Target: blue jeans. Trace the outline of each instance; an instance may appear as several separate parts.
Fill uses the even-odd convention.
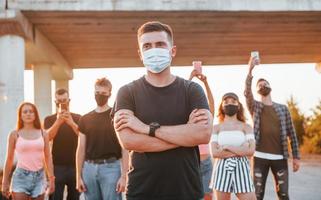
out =
[[[118,160],[111,163],[100,164],[96,164],[85,162],[82,173],[83,180],[87,190],[84,194],[86,200],[121,200],[121,192],[119,195],[116,191],[116,186],[119,179],[121,175],[120,161]]]
[[[40,170],[35,172],[27,170],[20,168],[16,168],[13,174],[12,179],[12,191],[16,193],[24,193],[33,198],[35,198],[45,193],[46,186],[47,184],[46,183],[45,174],[43,169]]]
[[[213,167],[211,159],[211,156],[208,157],[208,158],[202,161],[201,161],[200,165],[201,175],[202,180],[203,188],[205,194],[208,193],[212,193],[212,191],[209,187],[212,174]]]

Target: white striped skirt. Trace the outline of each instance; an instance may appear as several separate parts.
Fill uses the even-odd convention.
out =
[[[231,157],[233,158],[220,159],[216,159],[216,160],[211,180],[210,187],[211,188],[221,192],[232,193],[246,193],[255,191],[253,181],[250,172],[250,168],[249,161],[247,157]]]

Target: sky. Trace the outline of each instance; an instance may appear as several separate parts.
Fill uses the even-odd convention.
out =
[[[268,65],[262,64],[256,67],[253,72],[253,77],[252,91],[258,100],[255,90],[255,84],[258,78],[265,78],[270,82],[272,89],[272,99],[276,102],[285,104],[292,94],[301,110],[305,115],[311,115],[311,109],[315,107],[321,98],[321,74],[316,71],[314,63],[306,63],[302,64],[272,64]],[[97,78],[106,77],[112,82],[113,86],[112,96],[109,101],[109,105],[112,106],[119,88],[128,83],[143,76],[147,71],[143,66],[139,68],[101,68],[79,69],[74,69],[74,79],[69,82],[69,87],[71,102],[70,107],[72,112],[83,114],[87,113],[95,108],[94,89],[94,83]],[[206,75],[214,97],[216,110],[224,93],[229,92],[235,92],[240,98],[241,102],[245,105],[245,100],[243,95],[245,80],[248,70],[247,65],[234,65],[232,66],[203,66],[203,73]],[[33,72],[29,70],[25,70],[25,100],[34,102],[33,93]],[[173,74],[187,79],[192,69],[191,65],[184,67],[170,67]],[[52,81],[52,91],[54,94],[54,81]],[[204,86],[200,81],[193,79],[197,82]],[[248,112],[246,117],[250,118]]]

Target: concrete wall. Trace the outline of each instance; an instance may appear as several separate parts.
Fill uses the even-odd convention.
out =
[[[4,10],[5,9],[6,1],[7,0],[0,0],[0,10]]]
[[[321,0],[45,0],[47,1],[39,0],[7,0],[9,9],[30,10],[68,10],[72,11],[85,10],[94,10],[109,11],[113,10],[122,11],[120,10],[129,11],[157,10],[172,11],[178,10],[179,11],[184,10],[188,11],[193,10],[225,11],[321,11]]]

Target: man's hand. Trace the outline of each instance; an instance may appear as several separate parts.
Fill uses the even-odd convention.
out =
[[[60,126],[64,121],[65,123],[65,119],[64,115],[65,111],[61,111],[63,112],[58,112],[57,115],[57,120],[56,120]]]
[[[129,128],[138,133],[147,134],[149,133],[149,125],[147,125],[142,122],[136,117],[132,114],[127,112],[120,112],[115,118],[115,127],[114,127],[116,131],[120,131],[125,128]]]
[[[119,179],[116,186],[116,192],[118,193],[125,192],[126,182],[126,176],[124,176],[122,175]]]
[[[250,57],[248,65],[249,65],[249,74],[251,74],[253,69],[254,69],[255,66],[260,64],[260,60],[256,57]]]
[[[194,109],[191,113],[189,117],[188,125],[189,124],[208,124],[209,120],[209,116],[205,113],[207,112],[198,109]]]
[[[80,193],[84,192],[88,191],[87,190],[82,178],[78,177],[80,178],[77,178],[77,181],[76,188]]]
[[[293,161],[293,172],[297,172],[299,170],[300,166],[300,160],[298,159],[293,159],[292,163]]]
[[[70,126],[73,126],[75,123],[70,112],[66,111],[64,111],[63,116],[64,121]]]

